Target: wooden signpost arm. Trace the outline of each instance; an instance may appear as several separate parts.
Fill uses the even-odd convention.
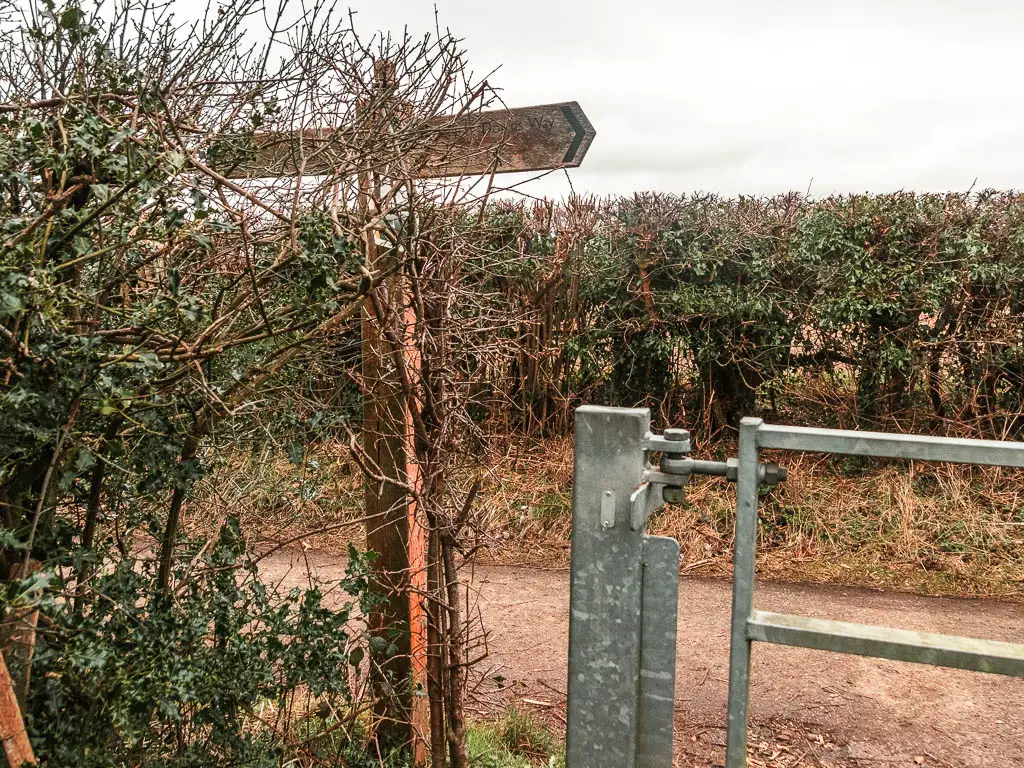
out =
[[[423,139],[411,148],[403,163],[422,179],[536,171],[579,167],[597,134],[577,102],[563,102],[554,104],[433,117],[418,124],[415,131]],[[353,130],[325,128],[288,132],[266,132],[235,140],[226,138],[211,164],[228,178],[294,176],[300,168],[305,175],[331,174],[336,167],[348,165],[343,158]]]

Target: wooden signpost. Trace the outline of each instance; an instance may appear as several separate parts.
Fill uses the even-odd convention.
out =
[[[411,148],[402,165],[420,178],[478,176],[498,173],[542,171],[580,166],[597,132],[575,101],[555,104],[434,117],[417,126],[428,139],[425,147]],[[426,765],[425,733],[429,732],[429,709],[426,696],[427,656],[427,617],[424,596],[427,591],[427,527],[405,490],[394,484],[366,482],[365,507],[367,548],[378,553],[376,568],[393,599],[371,621],[371,631],[384,632],[389,626],[408,625],[408,671],[414,692],[411,705],[413,765]],[[382,363],[390,357],[379,330],[386,319],[377,317],[368,300],[362,326],[362,370],[364,393],[363,432],[365,453],[384,477],[403,478],[410,489],[420,487],[409,407],[399,382],[382,375]],[[284,133],[256,133],[246,146],[227,146],[233,159],[229,164],[212,157],[210,162],[229,178],[275,177],[297,175],[329,175],[335,168],[352,166],[346,154],[347,134],[355,145],[356,131],[326,129]],[[385,286],[389,305],[398,311],[404,348],[398,352],[412,377],[420,370],[413,335],[416,319],[403,284],[394,279]],[[360,178],[359,207],[364,216],[368,215],[371,195],[369,173]],[[371,268],[380,255],[373,231],[366,234],[366,261]]]
[[[430,152],[422,175],[432,177],[539,171],[579,166],[597,134],[576,101],[556,104],[474,113],[446,120],[437,119],[438,132],[435,147]]]
[[[430,138],[429,147],[413,149],[408,164],[422,178],[470,176],[497,173],[538,171],[576,167],[581,163],[597,133],[576,101],[555,104],[436,117],[422,122],[421,130]],[[224,145],[224,151],[229,151],[237,158],[231,163],[217,162],[229,178],[291,176],[302,170],[303,175],[324,175],[352,163],[345,155],[346,135],[354,135],[355,131],[324,129],[281,133],[255,133],[249,147]]]

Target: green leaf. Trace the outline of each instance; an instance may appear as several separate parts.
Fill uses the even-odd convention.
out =
[[[173,268],[168,270],[167,275],[167,286],[172,296],[177,296],[180,289],[180,274],[179,270]]]
[[[25,545],[14,531],[4,528],[0,528],[0,548],[15,550],[23,550]]]
[[[75,460],[75,466],[76,470],[79,474],[83,474],[93,467],[97,462],[95,455],[87,448],[82,448],[78,453]]]
[[[285,448],[287,457],[290,462],[296,466],[301,467],[303,462],[304,454],[304,447],[302,444],[295,442],[289,442]]]
[[[64,11],[60,18],[60,26],[64,29],[70,31],[78,29],[84,18],[84,13],[80,8],[72,7]]]
[[[172,151],[168,152],[166,158],[167,163],[172,173],[176,173],[183,169],[185,166],[187,159],[184,153],[173,149]]]
[[[163,364],[152,350],[144,350],[138,354],[138,357],[143,366],[146,370],[155,371],[161,370],[163,368]]]
[[[0,319],[4,319],[15,316],[24,309],[24,305],[20,297],[16,294],[4,291],[6,292],[0,292]]]

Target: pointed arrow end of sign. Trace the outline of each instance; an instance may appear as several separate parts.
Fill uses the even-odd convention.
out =
[[[579,167],[596,135],[596,131],[577,102],[573,101],[561,105],[561,110],[566,120],[575,134],[562,161],[563,167]]]

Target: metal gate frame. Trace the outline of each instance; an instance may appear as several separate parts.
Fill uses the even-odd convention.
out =
[[[665,502],[681,503],[688,479],[696,474],[736,479],[737,465],[733,458],[726,462],[690,459],[690,434],[684,429],[666,429],[663,434],[652,433],[649,409],[582,406],[575,411],[573,518],[571,559],[566,760],[568,768],[672,768],[679,550],[676,540],[647,534],[647,517]],[[773,485],[785,479],[785,470],[768,463],[754,470],[759,483]]]
[[[767,425],[760,418],[741,421],[738,458],[722,462],[690,459],[690,437],[684,429],[667,429],[660,435],[651,431],[649,410],[584,406],[576,410],[571,571],[566,756],[568,768],[668,768],[672,765],[679,550],[676,540],[647,534],[647,516],[665,502],[682,502],[685,484],[693,474],[721,476],[737,485],[726,768],[744,768],[746,760],[751,643],[758,641],[1024,677],[1024,645],[756,611],[753,602],[759,488],[784,481],[787,472],[773,463],[759,463],[761,449],[898,458],[1024,468],[1024,443],[974,440]]]
[[[768,425],[758,418],[744,418],[740,425],[727,734],[726,768],[744,768],[746,764],[751,645],[755,641],[809,648],[1020,677],[1024,677],[1024,645],[765,612],[754,610],[753,600],[756,547],[760,449],[771,449],[1024,468],[1024,443]]]

